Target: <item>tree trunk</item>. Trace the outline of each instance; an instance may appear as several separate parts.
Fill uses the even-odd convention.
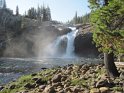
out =
[[[107,71],[107,74],[111,77],[119,77],[120,74],[119,73],[115,65],[114,60],[114,54],[113,53],[107,54],[109,53],[104,53],[104,61],[105,67]]]

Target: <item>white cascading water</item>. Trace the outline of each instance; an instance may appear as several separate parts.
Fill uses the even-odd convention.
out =
[[[67,43],[66,54],[63,56],[67,58],[74,57],[74,40],[78,31],[74,26],[73,28],[71,27],[69,28],[73,30],[72,31],[66,35],[67,39]]]
[[[69,27],[72,31],[71,32],[66,34],[66,35],[59,36],[56,40],[54,44],[54,48],[57,49],[55,50],[56,52],[57,53],[57,51],[56,50],[58,50],[60,44],[63,41],[63,39],[65,39],[66,38],[67,39],[67,47],[66,47],[66,51],[65,53],[64,56],[63,56],[64,58],[71,58],[71,57],[74,57],[74,40],[78,31],[75,27]],[[57,54],[58,55],[58,54]]]
[[[58,58],[56,57],[67,58],[73,58],[74,56],[74,40],[78,31],[75,27],[69,27],[72,31],[71,32],[61,36],[57,37],[57,39],[51,44],[49,44],[46,48],[45,55],[46,53],[45,57],[51,57]],[[65,53],[63,53],[65,54],[61,53],[61,51],[59,51],[61,44],[64,40],[67,46],[65,48]]]

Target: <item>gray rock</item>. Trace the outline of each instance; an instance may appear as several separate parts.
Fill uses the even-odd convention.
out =
[[[67,70],[71,71],[69,70],[73,70],[73,67],[72,66],[68,66],[67,69]]]
[[[61,90],[57,92],[60,93],[67,93],[63,91],[65,90]]]
[[[78,93],[81,92],[81,89],[77,87],[74,87],[73,90],[74,93]]]
[[[1,86],[0,86],[0,91],[5,87]]]
[[[56,75],[52,78],[52,82],[54,83],[61,82],[62,75],[60,73]]]
[[[58,86],[56,89],[57,93],[58,93],[58,92],[63,90],[63,87]]]
[[[82,92],[80,93],[89,93],[91,92],[87,89],[83,89],[85,90]]]
[[[100,89],[100,93],[108,93],[109,92],[109,88],[107,87],[101,87]]]
[[[11,89],[15,89],[16,85],[12,85],[8,88]]]
[[[31,76],[36,76],[37,74],[38,73],[35,73],[31,74]]]
[[[70,87],[67,87],[63,90],[67,93],[67,92],[72,93],[73,92]]]
[[[93,39],[92,35],[94,34],[91,33],[84,33],[86,34],[81,35],[83,34],[78,34],[75,39],[74,42],[75,49],[75,53],[80,56],[90,57],[94,57],[99,55],[98,49],[96,48],[95,44],[92,43]]]
[[[61,82],[56,82],[58,83],[53,83],[52,86],[54,87],[63,86]]]
[[[47,86],[45,85],[41,85],[40,84],[39,89],[43,89]]]
[[[123,79],[124,79],[124,73],[123,71],[120,75],[120,78]]]
[[[98,88],[94,88],[90,90],[90,93],[100,93],[100,90]]]
[[[67,78],[67,76],[62,76],[61,81],[65,81]]]
[[[49,86],[46,86],[43,92],[44,93],[56,93],[56,92],[53,86],[47,85]]]
[[[104,87],[108,85],[108,81],[103,79],[99,80],[96,84],[96,87],[99,88],[100,87]]]
[[[28,89],[35,88],[36,84],[33,83],[33,84],[28,83],[23,86]]]
[[[87,71],[88,69],[89,71],[89,65],[88,64],[84,64],[82,67],[82,69]]]
[[[36,81],[40,78],[35,77],[33,78],[31,79],[35,81]]]
[[[37,80],[36,81],[35,83],[39,85],[42,85],[46,83],[47,82],[43,81],[41,78]]]

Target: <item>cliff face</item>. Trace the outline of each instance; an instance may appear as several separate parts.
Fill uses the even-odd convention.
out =
[[[75,39],[74,43],[75,49],[75,53],[80,56],[90,57],[94,57],[98,56],[99,53],[97,48],[95,47],[95,43],[93,43],[93,36],[92,38],[93,34],[91,31],[91,29],[90,25],[85,25],[87,26],[83,26],[79,28],[79,32]]]
[[[1,48],[1,52],[0,56],[11,57],[35,57],[39,56],[39,52],[41,56],[42,56],[44,52],[44,49],[49,45],[47,44],[51,44],[57,37],[61,35],[66,34],[72,30],[68,28],[69,27],[62,24],[51,21],[42,22],[41,24],[38,24],[38,21],[34,20],[32,20],[24,19],[23,24],[23,29],[17,34],[12,37],[10,35],[9,38],[11,39],[7,40],[1,40],[3,41],[7,41]],[[91,42],[93,41],[92,34],[90,29],[90,25],[86,25],[84,26],[78,25],[79,32],[74,41],[75,51],[74,51],[77,55],[82,56],[91,57],[96,56],[100,53],[96,50],[98,49],[94,46],[96,45]],[[61,43],[60,51],[62,52],[65,51],[65,46],[66,48],[67,41],[66,40]],[[5,36],[4,34],[3,36]],[[52,50],[51,48],[50,50]]]
[[[20,33],[19,35],[15,35],[15,37],[14,37],[8,42],[6,42],[6,46],[4,47],[6,47],[2,56],[9,57],[35,57],[39,56],[39,52],[42,57],[42,55],[44,50],[48,45],[49,44],[50,44],[60,35],[66,34],[67,33],[71,31],[71,30],[66,27],[62,26],[58,26],[62,24],[51,22],[53,21],[47,21],[43,22],[40,24],[35,20],[29,20],[25,19],[23,24],[23,28]]]

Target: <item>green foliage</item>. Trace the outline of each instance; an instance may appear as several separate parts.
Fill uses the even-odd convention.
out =
[[[93,39],[96,43],[96,46],[99,47],[99,50],[105,52],[110,52],[108,53],[112,52],[119,53],[124,53],[124,27],[123,29],[124,25],[124,1],[122,0],[113,0],[109,1],[108,5],[103,7],[104,3],[105,2],[99,3],[96,4],[93,0],[90,0],[92,12],[91,15],[91,22],[93,26],[94,36],[93,34]]]
[[[36,10],[34,7],[30,8],[27,12],[27,14],[25,14],[25,18],[26,17],[33,19],[36,19],[40,21],[50,21],[51,19],[51,12],[49,6],[45,7],[43,6],[39,7],[39,5]]]
[[[90,14],[84,14],[86,15],[82,16],[82,23],[85,24],[89,23],[90,21]]]
[[[117,91],[121,91],[119,92],[123,91],[123,88],[121,87],[114,87],[110,89],[113,90],[116,92]]]
[[[71,80],[71,84],[74,86],[77,85],[81,85],[82,86],[86,85],[87,81],[83,79],[77,79],[79,78]]]
[[[79,24],[83,24],[81,23],[85,24],[89,23],[90,19],[90,14],[86,14],[82,16],[77,16],[77,12],[76,11],[74,18],[68,23]]]
[[[17,31],[21,29],[21,16],[17,16],[13,15],[13,14],[12,10],[5,8],[7,9],[0,9],[0,17],[1,15],[0,20],[0,26],[1,26],[5,29],[3,30],[10,29],[14,31]]]
[[[36,83],[34,82],[36,81],[31,79],[36,78],[41,78],[42,80],[42,81],[46,82],[53,77],[53,74],[52,73],[56,70],[52,69],[46,69],[48,70],[44,70],[38,73],[37,74],[36,76],[28,75],[23,76],[19,78],[16,82],[11,82],[5,86],[5,87],[0,93],[17,93],[18,91],[21,92],[28,90],[30,90],[24,87],[24,86],[29,83],[32,84]],[[15,85],[15,88],[14,89],[10,89],[10,85],[11,86],[14,85]],[[35,92],[37,91],[33,92],[33,93],[37,93]],[[39,86],[35,87],[38,88],[38,87]],[[46,75],[47,73],[47,77]],[[34,89],[35,91],[35,88]]]

